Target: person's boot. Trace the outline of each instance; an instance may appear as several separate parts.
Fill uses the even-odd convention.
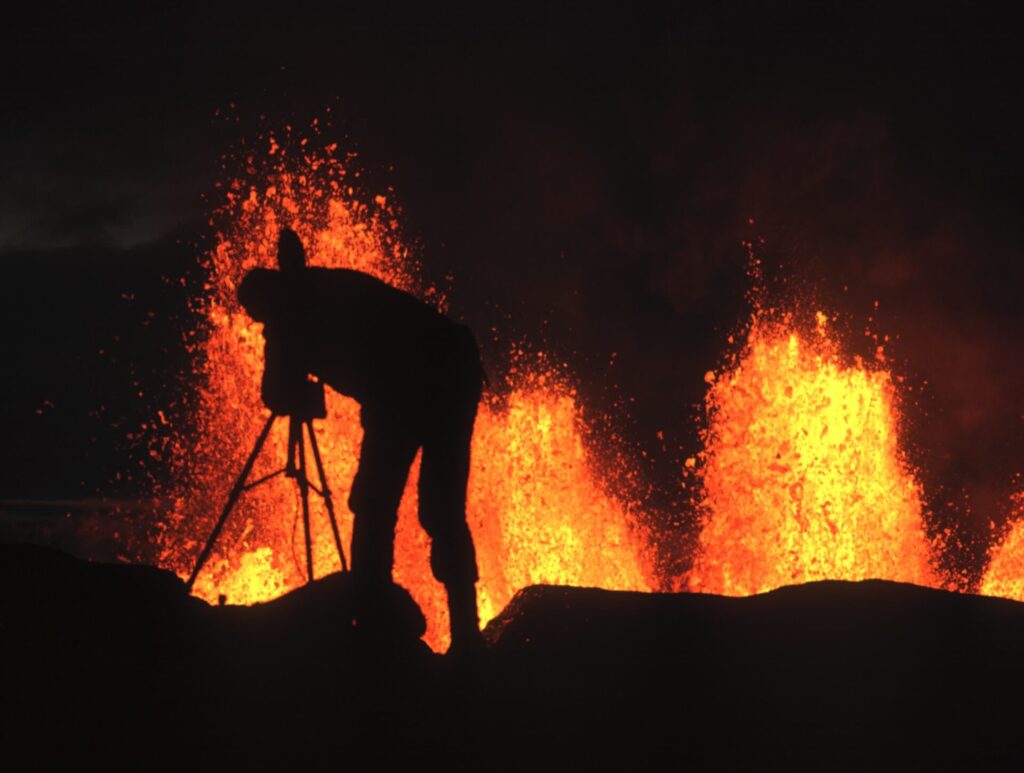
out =
[[[461,586],[446,586],[450,618],[451,643],[448,654],[461,658],[475,659],[485,651],[485,644],[480,628],[475,585],[470,582]]]

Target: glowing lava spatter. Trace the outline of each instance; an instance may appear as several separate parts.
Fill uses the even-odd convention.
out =
[[[210,224],[221,228],[210,261],[210,282],[205,303],[206,331],[198,352],[199,403],[196,433],[176,439],[177,479],[170,518],[186,536],[167,541],[159,562],[186,576],[267,414],[258,397],[263,361],[261,328],[247,317],[234,299],[239,280],[251,267],[274,267],[277,234],[283,225],[294,228],[307,246],[311,265],[357,268],[443,307],[443,293],[416,280],[417,267],[400,237],[391,197],[377,196],[365,204],[359,192],[352,157],[340,158],[333,146],[314,151],[314,142],[271,139],[244,158],[245,179],[230,181]],[[518,589],[532,583],[571,584],[647,591],[655,586],[646,539],[634,523],[625,504],[606,493],[587,459],[575,391],[537,363],[523,363],[504,396],[488,396],[480,407],[473,444],[473,459],[468,496],[468,517],[476,543],[481,579],[478,587],[483,623],[500,611]],[[291,481],[278,477],[244,495],[220,539],[216,553],[197,581],[194,593],[212,602],[222,593],[229,603],[246,604],[272,599],[304,582],[303,538],[296,489]],[[427,537],[416,522],[415,463],[400,508],[396,542],[395,580],[409,589],[428,617],[427,642],[439,650],[447,644],[447,614],[443,590],[429,574]],[[357,464],[362,432],[356,402],[327,390],[328,418],[317,423],[317,431],[346,546],[352,533],[347,498]],[[324,510],[313,495],[314,570],[319,577],[339,568]],[[279,421],[252,476],[260,477],[283,466],[287,422]]]
[[[821,312],[812,330],[800,331],[789,314],[773,321],[760,312],[754,316],[745,346],[732,365],[719,375],[708,374],[707,423],[699,469],[704,520],[697,555],[686,584],[693,590],[731,595],[750,595],[785,585],[824,579],[885,579],[934,586],[940,584],[932,565],[930,543],[925,535],[921,487],[902,456],[898,440],[899,412],[892,378],[880,363],[845,362]]]

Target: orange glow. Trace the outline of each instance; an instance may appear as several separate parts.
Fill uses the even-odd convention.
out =
[[[258,397],[263,361],[261,327],[246,316],[234,299],[238,282],[251,267],[275,267],[277,233],[285,225],[296,230],[307,247],[311,266],[359,268],[443,308],[444,294],[417,281],[417,267],[399,235],[392,195],[361,196],[351,157],[339,158],[333,145],[317,155],[302,141],[299,156],[288,155],[292,143],[270,139],[262,151],[244,158],[247,177],[224,186],[225,199],[210,223],[222,226],[210,258],[210,282],[204,308],[206,325],[197,353],[198,404],[194,428],[178,437],[176,452],[178,475],[168,520],[180,524],[180,535],[163,547],[159,562],[186,577],[267,414]],[[506,396],[486,396],[477,419],[467,511],[476,544],[481,578],[478,587],[482,624],[498,613],[519,588],[535,583],[587,585],[618,589],[651,590],[654,584],[646,537],[635,526],[627,506],[604,491],[588,460],[575,392],[543,366],[519,364]],[[214,555],[199,577],[193,592],[212,602],[222,593],[230,604],[250,604],[273,598],[305,582],[304,542],[296,486],[280,476],[244,494],[220,538]],[[445,595],[429,573],[428,539],[416,520],[416,461],[401,504],[396,539],[395,579],[412,593],[428,618],[427,642],[437,650],[447,646],[448,628]],[[362,435],[356,402],[327,390],[327,418],[317,422],[317,433],[346,548],[351,537],[352,517],[346,506]],[[313,494],[314,571],[318,577],[339,569],[325,510]],[[283,466],[286,432],[284,420],[277,423],[252,474],[255,479]]]
[[[1002,597],[1024,602],[1024,516],[1024,493],[1018,492],[1012,496],[1014,519],[1003,539],[992,549],[990,560],[982,579],[979,592],[985,595]]]
[[[744,349],[722,374],[710,374],[706,404],[708,419],[698,473],[702,487],[703,526],[697,554],[687,584],[691,590],[732,595],[750,595],[790,584],[826,579],[855,580],[877,578],[934,586],[940,584],[931,564],[931,547],[923,528],[921,488],[901,454],[898,435],[899,412],[892,378],[880,363],[845,362],[828,327],[828,317],[819,312],[810,331],[799,330],[789,314],[774,322],[755,314]]]

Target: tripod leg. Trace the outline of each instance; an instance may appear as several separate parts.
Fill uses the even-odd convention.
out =
[[[296,452],[298,464],[297,480],[300,492],[304,528],[307,570],[307,582],[312,582],[314,578],[312,551],[312,543],[309,504],[309,487],[302,430],[299,423],[297,430],[293,430],[293,440],[296,444]],[[292,422],[296,421],[293,417]]]
[[[301,423],[293,417],[289,417],[288,439],[288,443],[286,465],[286,477],[297,478],[298,474],[298,461],[297,456],[302,444],[301,427]]]
[[[231,511],[245,487],[245,482],[250,474],[254,464],[277,416],[276,414],[272,414],[264,425],[244,466],[230,493],[227,501],[216,524],[209,537],[186,584],[186,588],[190,593],[201,569],[208,559],[214,545]]]
[[[328,515],[342,571],[347,573],[348,567],[339,532],[331,494],[327,481],[313,426],[311,422],[306,422],[309,435],[310,443],[319,478],[322,495]]]

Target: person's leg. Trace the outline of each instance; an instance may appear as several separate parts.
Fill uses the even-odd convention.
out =
[[[397,422],[364,421],[364,432],[358,468],[353,483],[348,504],[354,515],[354,520],[351,550],[351,569],[357,588],[391,584],[394,555],[394,535],[398,509],[411,465],[418,447],[418,441],[408,428]]]
[[[452,395],[448,408],[439,411],[424,441],[419,484],[419,511],[421,523],[431,538],[431,566],[434,576],[445,586],[448,596],[453,647],[475,646],[480,638],[475,586],[478,576],[474,545],[466,519],[466,491],[470,466],[470,448],[479,393],[477,389]]]

